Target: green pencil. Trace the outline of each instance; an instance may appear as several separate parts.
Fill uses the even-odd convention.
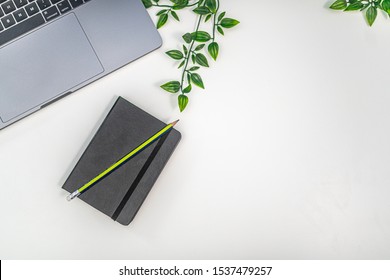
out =
[[[175,126],[179,120],[171,123],[167,125],[162,129],[149,138],[133,150],[128,153],[123,157],[105,170],[75,191],[67,196],[67,200],[70,201],[78,196],[87,190],[96,183],[112,172],[118,168],[128,160],[135,156],[138,153],[151,144],[157,140],[164,134]]]

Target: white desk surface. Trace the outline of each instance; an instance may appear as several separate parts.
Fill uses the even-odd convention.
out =
[[[182,114],[177,110],[175,97],[159,89],[159,85],[180,75],[173,62],[163,52],[179,47],[178,37],[193,27],[194,17],[184,16],[180,24],[171,22],[160,31],[165,42],[162,48],[0,132],[0,259],[286,259],[374,259],[390,257],[390,93],[388,84],[390,55],[390,22],[381,13],[373,28],[368,27],[359,13],[343,14],[326,9],[330,1],[321,0],[273,1],[254,0],[240,1],[226,0],[221,3],[231,16],[242,21],[238,27],[227,32],[221,43],[220,60],[202,72],[207,90],[192,92],[188,109]],[[123,97],[166,122],[180,118],[178,128],[184,137],[132,224],[128,227],[123,227],[79,200],[70,203],[65,200],[67,193],[60,187],[118,95]]]

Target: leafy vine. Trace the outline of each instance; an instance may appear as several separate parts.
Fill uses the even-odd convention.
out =
[[[365,16],[367,21],[370,26],[372,26],[376,19],[378,14],[378,10],[382,10],[390,16],[390,0],[336,0],[330,7],[331,9],[338,10],[342,10],[346,12],[353,11],[365,11]]]
[[[207,52],[210,57],[216,62],[219,54],[220,46],[217,41],[217,33],[224,35],[226,29],[235,27],[240,22],[235,19],[225,17],[227,12],[220,12],[220,0],[197,0],[193,1],[187,0],[171,0],[167,1],[153,0],[142,0],[146,8],[156,7],[160,9],[157,13],[158,19],[157,24],[157,28],[164,26],[171,17],[177,21],[181,21],[177,11],[189,8],[197,15],[196,27],[194,31],[186,33],[182,37],[185,43],[182,46],[182,50],[171,50],[166,52],[167,55],[179,63],[178,69],[182,68],[181,76],[179,80],[170,81],[160,86],[162,89],[173,94],[178,94],[178,105],[181,112],[185,110],[189,102],[188,94],[193,90],[193,85],[203,89],[205,88],[203,80],[198,71],[201,67],[209,67],[209,62],[204,53]],[[201,29],[202,23],[211,23],[211,33]]]

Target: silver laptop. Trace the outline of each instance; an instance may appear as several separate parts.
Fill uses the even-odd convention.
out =
[[[143,5],[141,0],[0,0],[0,129],[1,129],[44,107],[161,46],[161,38]]]

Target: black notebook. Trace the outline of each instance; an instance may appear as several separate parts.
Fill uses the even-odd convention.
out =
[[[79,198],[123,225],[127,225],[132,221],[169,159],[181,138],[181,134],[175,128],[170,131],[113,172],[80,195]],[[140,109],[123,98],[119,97],[64,184],[62,188],[71,193],[82,186],[164,127],[166,124]]]

